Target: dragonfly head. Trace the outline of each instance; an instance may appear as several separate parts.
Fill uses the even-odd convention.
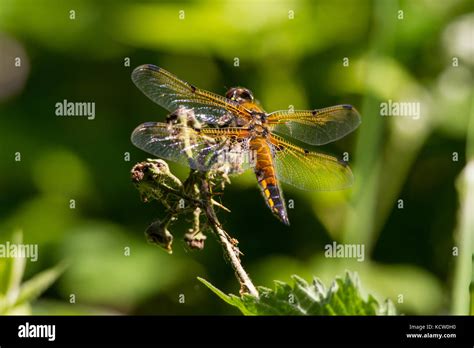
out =
[[[240,87],[235,87],[231,88],[227,91],[226,96],[227,98],[237,102],[240,103],[254,102],[254,98],[252,92],[248,89]]]

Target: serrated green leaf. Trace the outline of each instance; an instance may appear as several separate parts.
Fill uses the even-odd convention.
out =
[[[379,309],[377,315],[397,315],[396,309],[394,304],[393,303],[393,302],[388,299],[386,299]]]
[[[356,274],[347,272],[344,279],[337,277],[327,290],[323,283],[317,278],[310,284],[297,275],[292,275],[293,286],[280,281],[275,281],[275,286],[273,290],[265,287],[257,287],[259,294],[258,298],[248,294],[239,297],[231,294],[227,295],[202,278],[197,278],[223,300],[233,306],[239,308],[244,315],[396,315],[395,307],[391,301],[387,300],[380,306],[373,296],[369,295],[366,301],[361,295],[359,280]]]

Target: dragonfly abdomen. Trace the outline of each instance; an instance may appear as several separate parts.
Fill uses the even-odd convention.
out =
[[[287,225],[289,225],[289,221],[283,196],[275,171],[271,154],[270,149],[265,141],[258,141],[261,139],[256,139],[252,143],[252,147],[256,153],[256,162],[255,171],[260,189],[267,205],[275,216],[280,220]]]

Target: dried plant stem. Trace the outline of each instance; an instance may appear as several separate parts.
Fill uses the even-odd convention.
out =
[[[192,170],[186,181],[182,183],[170,172],[167,164],[162,160],[149,159],[134,166],[132,170],[132,178],[144,201],[156,200],[161,202],[167,210],[166,217],[151,224],[145,233],[149,241],[160,246],[169,253],[173,252],[171,246],[174,237],[168,230],[169,225],[182,213],[193,213],[193,226],[185,236],[185,240],[192,249],[203,249],[205,237],[201,228],[200,216],[205,215],[208,226],[217,237],[223,249],[226,258],[230,263],[241,286],[240,292],[249,294],[258,297],[258,292],[243,267],[240,258],[241,252],[237,246],[238,241],[230,236],[222,227],[214,208],[218,207],[226,211],[230,210],[214,200],[212,190],[215,184],[209,173]],[[181,201],[185,202],[186,208],[181,208]]]
[[[241,286],[241,293],[249,293],[258,298],[258,292],[241,263],[239,256],[240,252],[236,244],[235,240],[230,237],[221,227],[221,225],[214,210],[209,190],[209,186],[206,180],[202,180],[202,185],[201,185],[203,192],[206,192],[207,199],[205,201],[205,213],[210,226],[215,234],[216,234],[227,258],[231,264],[237,278]]]

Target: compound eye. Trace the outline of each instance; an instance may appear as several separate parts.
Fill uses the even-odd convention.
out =
[[[251,92],[249,90],[245,89],[241,91],[240,96],[243,99],[251,101],[253,100],[253,96]]]
[[[232,88],[228,90],[226,94],[226,98],[233,100],[237,99],[236,98],[236,94],[237,90],[236,88]]]

